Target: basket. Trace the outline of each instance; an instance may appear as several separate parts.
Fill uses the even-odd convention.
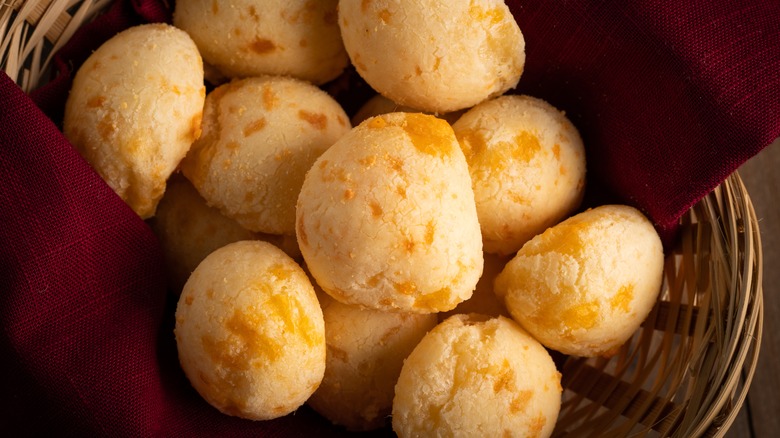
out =
[[[563,378],[563,403],[554,434],[558,436],[723,436],[735,419],[745,399],[756,367],[762,332],[762,252],[757,220],[748,194],[738,174],[734,173],[681,217],[679,242],[666,256],[664,281],[659,300],[642,326],[617,354],[609,358],[563,358],[558,362]],[[0,0],[0,66],[27,93],[45,81],[52,56],[82,24],[87,22],[107,6],[111,0],[80,1],[74,0]]]

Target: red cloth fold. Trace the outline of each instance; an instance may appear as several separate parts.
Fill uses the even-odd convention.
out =
[[[518,90],[545,98],[565,111],[581,131],[587,151],[589,182],[595,185],[589,194],[609,192],[614,200],[638,207],[650,216],[667,244],[671,243],[679,217],[747,160],[780,135],[780,2],[756,0],[739,2],[589,1],[546,2],[508,0],[526,37],[527,56],[526,68]]]
[[[99,178],[57,130],[70,81],[70,70],[107,38],[123,28],[146,21],[169,21],[170,11],[162,0],[116,1],[105,15],[81,30],[57,57],[57,78],[28,97],[4,74],[0,74],[0,358],[0,429],[17,435],[116,436],[336,436],[342,433],[305,407],[291,416],[268,422],[251,422],[222,415],[208,405],[192,390],[178,366],[172,330],[173,298],[166,294],[159,243],[149,229]],[[588,153],[589,178],[588,202],[624,202],[638,207],[649,215],[669,244],[679,216],[744,162],[780,135],[780,3],[774,1],[710,2],[701,6],[693,2],[571,0],[564,2],[508,1],[527,40],[527,65],[517,91],[544,98],[566,112],[581,131]]]

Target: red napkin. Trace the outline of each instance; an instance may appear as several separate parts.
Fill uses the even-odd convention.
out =
[[[100,179],[57,130],[72,70],[101,42],[123,28],[142,22],[170,20],[164,0],[116,1],[108,13],[78,33],[57,59],[59,77],[29,98],[2,73],[0,78],[0,333],[0,430],[18,435],[103,436],[336,436],[343,433],[305,407],[285,418],[267,422],[251,422],[222,415],[205,403],[193,390],[179,369],[172,331],[175,302],[166,292],[159,244],[149,228]],[[588,151],[589,181],[587,202],[621,202],[637,206],[649,215],[668,244],[672,242],[678,217],[745,161],[780,135],[780,3],[770,0],[692,2],[580,0],[508,2],[527,40],[527,65],[517,91],[544,98],[566,112],[581,131]],[[352,109],[360,98],[344,92],[338,96]]]

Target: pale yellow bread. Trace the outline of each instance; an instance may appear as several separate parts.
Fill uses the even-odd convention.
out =
[[[479,314],[451,316],[426,335],[405,361],[395,391],[392,414],[392,429],[401,437],[444,436],[468,436],[491,437],[518,436],[549,437],[553,430],[561,407],[561,376],[547,351],[515,322],[505,317],[490,318]]]
[[[270,243],[257,241],[243,241],[230,244],[215,251],[201,262],[187,281],[177,306],[175,333],[181,366],[193,386],[205,400],[225,414],[256,420],[266,420],[287,415],[303,404],[319,386],[324,375],[326,352],[323,315],[314,290],[304,271],[282,251]]]
[[[437,324],[436,314],[416,314],[378,311],[340,303],[323,292],[318,294],[323,311],[325,321],[327,352],[327,361],[324,379],[320,387],[307,402],[312,408],[335,424],[344,426],[347,430],[360,431],[373,430],[388,425],[395,385],[405,359],[424,335]]]
[[[578,356],[607,356],[615,352],[639,327],[655,304],[662,283],[664,256],[661,241],[652,224],[643,214],[634,208],[620,205],[607,205],[591,209],[567,219],[526,243],[495,280],[495,289],[505,296],[505,302],[510,313],[524,328],[546,346],[566,354]]]
[[[465,113],[453,126],[469,165],[483,238],[484,251],[501,254],[514,254],[527,241],[572,213],[579,205],[584,194],[586,167],[584,145],[577,130],[564,114],[543,100],[527,96],[507,95],[481,103]]]
[[[302,254],[314,278],[326,292],[341,302],[378,309],[425,313],[449,310],[471,296],[483,268],[481,237],[467,165],[450,126],[444,120],[418,113],[391,113],[366,120],[339,140],[321,156],[307,174],[297,204],[297,237]]]
[[[225,216],[234,219],[244,227],[257,232],[294,235],[295,203],[305,175],[318,156],[350,129],[349,119],[339,104],[321,89],[303,81],[287,77],[262,76],[230,82],[215,89],[206,98],[203,122],[203,134],[182,162],[182,171],[211,206],[218,208]]]
[[[468,108],[486,99],[502,94],[516,85],[523,71],[525,60],[525,44],[522,33],[510,11],[502,0],[457,0],[444,2],[436,0],[340,0],[339,5],[339,25],[346,50],[357,71],[373,89],[396,103],[432,113],[442,113]]]
[[[235,0],[228,2],[213,0],[177,0],[172,23],[190,34],[203,55],[204,60],[223,75],[229,78],[239,78],[263,75],[286,75],[321,84],[337,77],[348,63],[337,23],[337,0],[268,0],[261,2],[249,0]]]
[[[66,105],[63,126],[65,136],[117,194],[144,220],[154,215],[157,205],[165,190],[166,182],[201,132],[201,120],[205,93],[203,65],[196,46],[185,32],[167,24],[147,24],[130,28],[114,36],[93,52],[76,73]]]

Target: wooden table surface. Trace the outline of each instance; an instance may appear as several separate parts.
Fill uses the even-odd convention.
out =
[[[763,334],[757,368],[748,394],[748,398],[735,422],[726,434],[726,438],[758,438],[780,436],[780,171],[780,140],[777,140],[740,168],[739,173],[746,185],[758,217],[764,257],[763,282],[764,320]]]

